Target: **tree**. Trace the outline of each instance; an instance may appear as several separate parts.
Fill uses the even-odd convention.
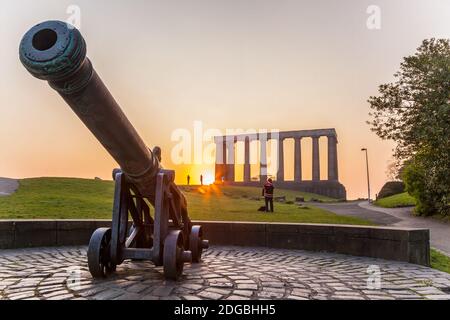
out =
[[[369,114],[373,119],[368,122],[375,133],[383,139],[393,139],[397,144],[394,154],[399,166],[406,165],[404,175],[406,179],[407,190],[415,190],[410,192],[418,201],[418,211],[422,214],[433,214],[438,212],[445,215],[449,214],[450,190],[450,45],[449,39],[431,39],[423,41],[415,54],[404,58],[400,66],[400,71],[395,73],[395,82],[379,85],[379,96],[371,96],[368,101],[372,110]],[[413,188],[413,177],[421,180],[421,188]]]

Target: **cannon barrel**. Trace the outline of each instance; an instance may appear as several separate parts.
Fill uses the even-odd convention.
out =
[[[154,179],[160,168],[159,161],[147,147],[123,112],[94,69],[92,64],[86,56],[86,43],[81,34],[77,29],[62,21],[46,21],[31,28],[24,36],[20,44],[20,60],[27,70],[35,77],[43,80],[47,80],[50,86],[59,93],[86,126],[117,162],[130,182],[134,184],[141,195],[152,198],[154,190]]]

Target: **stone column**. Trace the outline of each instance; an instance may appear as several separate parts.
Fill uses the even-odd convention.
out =
[[[215,175],[215,181],[219,183],[223,182],[222,181],[222,178],[226,179],[227,178],[226,169],[226,157],[227,153],[226,152],[227,148],[225,139],[219,137],[216,141],[216,154]]]
[[[312,155],[312,180],[315,181],[319,181],[320,179],[320,163],[319,144],[319,138],[318,136],[316,137],[312,137],[312,146],[313,150]]]
[[[295,138],[294,157],[294,179],[297,183],[302,181],[302,165],[301,158],[302,160],[301,151],[301,138]]]
[[[328,180],[338,180],[338,169],[337,150],[337,140],[336,136],[328,136]]]
[[[261,183],[265,183],[267,179],[267,139],[266,137],[262,139],[260,139],[260,181]]]
[[[278,164],[277,177],[277,181],[280,182],[284,181],[284,140],[283,138],[279,138],[278,141]]]
[[[249,137],[245,137],[245,152],[244,156],[245,160],[244,165],[244,182],[250,182],[251,180],[251,175],[250,156],[250,139]]]
[[[233,136],[227,136],[226,140],[227,150],[228,150],[227,157],[227,163],[226,168],[227,174],[227,178],[226,180],[230,182],[234,182],[235,180],[235,137]]]

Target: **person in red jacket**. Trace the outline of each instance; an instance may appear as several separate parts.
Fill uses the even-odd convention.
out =
[[[266,212],[269,212],[269,205],[270,207],[270,211],[273,212],[274,212],[273,200],[274,189],[273,182],[271,178],[268,178],[266,183],[264,185],[263,190],[263,194],[265,201]]]

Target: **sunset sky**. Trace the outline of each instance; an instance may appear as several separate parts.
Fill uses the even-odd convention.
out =
[[[171,149],[178,143],[170,139],[176,129],[194,130],[194,121],[201,121],[205,129],[275,129],[283,130],[337,128],[340,181],[346,186],[349,198],[365,197],[367,193],[363,147],[368,147],[373,195],[387,179],[385,173],[394,143],[378,139],[365,122],[368,118],[368,96],[376,94],[378,85],[392,80],[404,56],[413,54],[424,38],[450,38],[450,1],[446,0],[369,0],[326,1],[274,0],[242,0],[126,1],[0,0],[0,176],[22,178],[27,177],[56,176],[92,178],[96,176],[109,179],[116,164],[60,97],[43,82],[30,76],[18,60],[18,48],[21,37],[32,25],[47,20],[67,20],[70,15],[66,12],[69,5],[77,5],[81,11],[81,31],[87,42],[89,56],[99,74],[149,147],[162,146],[164,167],[176,170],[179,183],[184,183],[186,174],[190,173],[193,183],[198,182],[198,175],[213,176],[214,165],[175,165],[171,158]],[[365,12],[369,5],[378,5],[381,11],[381,30],[369,30],[366,25],[369,14]],[[305,177],[310,178],[311,142],[305,141],[303,150]],[[288,164],[293,156],[293,146],[287,142],[285,158]],[[287,169],[286,176],[293,177],[293,169]],[[322,152],[322,164],[326,165],[326,153]],[[326,139],[321,139],[321,147],[326,150]]]

